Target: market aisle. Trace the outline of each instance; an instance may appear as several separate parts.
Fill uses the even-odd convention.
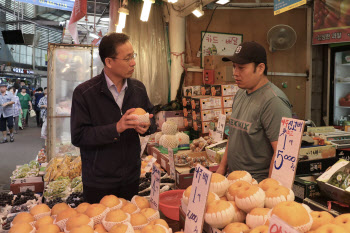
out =
[[[0,155],[1,159],[0,166],[0,192],[4,191],[8,191],[10,188],[10,177],[16,165],[22,165],[28,163],[32,160],[36,158],[38,151],[42,148],[44,144],[44,140],[40,138],[40,133],[41,129],[36,126],[35,118],[31,118],[29,122],[29,127],[23,130],[20,130],[18,134],[15,134],[15,142],[11,143],[0,144]]]

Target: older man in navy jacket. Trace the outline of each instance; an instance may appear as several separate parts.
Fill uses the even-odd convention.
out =
[[[129,200],[138,193],[141,162],[140,157],[141,144],[138,136],[153,133],[156,129],[153,117],[153,106],[150,102],[144,84],[138,80],[131,78],[136,64],[134,59],[136,55],[127,35],[119,33],[112,33],[102,38],[99,48],[100,57],[105,66],[101,74],[81,84],[74,90],[71,115],[71,130],[72,142],[75,146],[80,147],[82,162],[83,191],[85,200],[90,203],[98,203],[103,196],[112,194]],[[131,114],[136,108],[141,108],[150,113],[151,124],[139,123]]]

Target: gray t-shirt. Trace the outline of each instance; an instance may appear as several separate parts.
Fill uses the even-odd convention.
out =
[[[273,153],[273,149],[270,143],[278,140],[281,118],[286,117],[291,118],[292,115],[291,110],[292,107],[286,95],[280,89],[270,82],[264,85],[264,86],[249,94],[245,90],[241,89],[237,92],[232,106],[233,110],[229,122],[230,127],[229,136],[228,152],[227,155],[229,172],[237,170],[245,170],[251,173],[258,182],[268,177],[269,168]]]

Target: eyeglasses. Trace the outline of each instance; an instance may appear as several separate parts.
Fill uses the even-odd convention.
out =
[[[137,53],[134,53],[134,54],[126,58],[122,59],[114,57],[109,57],[113,59],[123,60],[127,62],[128,63],[132,62],[130,61],[136,58],[137,57]]]

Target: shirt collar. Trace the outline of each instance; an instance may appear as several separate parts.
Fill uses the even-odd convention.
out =
[[[104,73],[108,88],[112,87],[113,85],[115,88],[115,85],[107,75],[108,74]],[[127,89],[128,87],[127,80],[125,79],[123,86],[121,90],[122,91]]]

